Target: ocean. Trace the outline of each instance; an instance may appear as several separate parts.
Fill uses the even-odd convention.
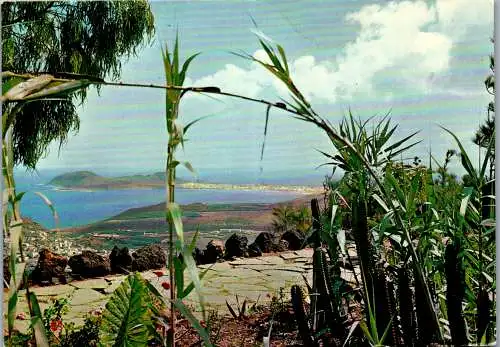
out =
[[[51,202],[56,210],[59,217],[58,228],[81,226],[95,222],[111,217],[128,209],[156,204],[165,201],[165,189],[133,189],[98,191],[79,191],[61,190],[46,184],[50,179],[44,176],[22,175],[17,175],[16,180],[17,192],[27,191],[21,202],[21,214],[34,220],[47,228],[52,228],[56,227],[51,210],[35,192],[39,192],[45,195]],[[184,189],[178,188],[176,192],[176,201],[181,204],[185,204],[197,202],[208,203],[272,203],[290,200],[300,196],[298,192],[268,191],[221,190],[213,189],[208,190]]]

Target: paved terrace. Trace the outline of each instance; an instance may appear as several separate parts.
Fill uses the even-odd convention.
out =
[[[237,293],[241,304],[245,297],[250,305],[255,302],[266,303],[271,301],[271,296],[279,293],[280,288],[285,288],[285,294],[289,297],[289,290],[293,283],[305,287],[304,275],[308,282],[312,284],[312,249],[305,249],[298,251],[290,251],[279,254],[252,258],[243,258],[233,261],[199,266],[200,270],[211,268],[202,281],[204,298],[209,309],[217,309],[219,314],[230,315],[226,306],[226,299],[235,307]],[[104,277],[72,282],[65,285],[58,285],[43,287],[33,287],[32,291],[37,295],[42,311],[49,307],[54,299],[67,297],[70,301],[69,310],[63,317],[63,322],[73,322],[77,326],[83,325],[85,317],[89,312],[98,309],[103,309],[111,293],[116,289],[126,276],[122,275],[113,275]],[[17,309],[18,315],[23,312],[26,319],[17,319],[15,323],[16,330],[26,332],[29,324],[29,311],[25,296],[21,294]],[[161,286],[162,281],[168,281],[168,276],[158,278],[152,271],[142,272],[143,277],[149,280],[161,291],[167,293]],[[198,311],[199,307],[196,301],[196,293],[193,291],[185,302]],[[354,283],[354,276],[352,271],[343,270],[342,276],[346,281]],[[7,301],[7,289],[4,293],[4,318],[6,323]],[[190,283],[186,274],[186,283]],[[359,279],[359,270],[356,270]]]

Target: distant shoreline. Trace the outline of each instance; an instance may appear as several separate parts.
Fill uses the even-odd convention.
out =
[[[257,184],[234,184],[212,183],[206,183],[186,182],[184,183],[175,184],[177,188],[199,190],[225,190],[260,191],[272,191],[295,192],[306,195],[320,193],[323,189],[322,187],[304,186]],[[120,184],[109,184],[111,185],[63,187],[65,186],[54,186],[54,189],[58,191],[69,191],[88,192],[108,190],[141,189],[147,189],[151,190],[156,189],[162,189],[166,186],[160,184],[156,185],[152,184],[148,185],[136,184],[128,184],[124,185]]]

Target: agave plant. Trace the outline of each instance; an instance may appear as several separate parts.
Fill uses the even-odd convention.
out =
[[[367,277],[365,288],[372,288],[373,279],[370,280],[374,261],[371,246],[372,242],[367,223],[367,197],[370,192],[369,187],[375,187],[391,212],[393,222],[401,234],[402,238],[408,245],[408,258],[414,266],[416,279],[422,284],[424,304],[431,313],[430,320],[433,330],[438,332],[438,341],[443,340],[439,326],[438,314],[435,310],[429,285],[419,257],[411,239],[409,227],[404,221],[401,209],[397,208],[392,198],[392,194],[386,185],[382,182],[378,168],[395,156],[416,144],[404,145],[414,134],[390,144],[388,142],[395,130],[395,126],[389,130],[389,121],[375,128],[372,133],[375,137],[367,135],[365,128],[366,124],[360,122],[356,124],[352,118],[342,123],[340,129],[336,130],[329,122],[316,113],[313,108],[294,83],[289,70],[285,51],[280,45],[276,45],[276,49],[269,43],[259,39],[260,44],[266,53],[269,62],[262,61],[248,54],[239,54],[245,58],[257,62],[282,82],[290,92],[291,102],[283,100],[287,107],[295,114],[295,118],[307,122],[316,126],[326,133],[339,154],[335,155],[324,154],[331,159],[333,165],[337,165],[346,171],[357,188],[357,194],[352,202],[353,226],[353,232],[357,239],[357,249],[360,254],[362,271]]]

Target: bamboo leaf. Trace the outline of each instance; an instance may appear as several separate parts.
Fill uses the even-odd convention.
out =
[[[54,220],[54,221],[56,228],[56,230],[59,222],[59,217],[57,212],[53,204],[52,203],[43,193],[39,192],[35,192],[33,193],[40,197],[43,201],[50,209],[52,213]]]
[[[49,343],[46,335],[44,325],[43,327],[42,314],[41,309],[40,309],[37,298],[35,294],[29,291],[28,298],[31,318],[31,322],[34,332],[37,347],[49,347]]]
[[[201,54],[202,53],[197,53],[192,55],[184,62],[179,77],[179,85],[183,85],[184,84],[185,76],[190,64],[197,56]]]
[[[197,331],[204,342],[206,347],[213,347],[213,345],[210,340],[210,338],[206,329],[202,327],[200,323],[193,315],[189,309],[185,306],[181,300],[177,299],[178,300],[173,301],[174,304],[180,312],[190,323],[196,330]]]
[[[11,101],[17,101],[22,100],[27,96],[43,88],[49,84],[53,80],[53,76],[45,74],[32,78],[28,79],[27,81],[16,84],[15,86],[9,89],[6,93],[2,95],[1,100],[2,102]]]
[[[167,206],[168,211],[170,218],[170,220],[174,225],[178,240],[183,244],[184,244],[183,228],[182,223],[182,213],[180,208],[178,204],[176,203],[168,203]]]
[[[81,89],[85,88],[90,85],[90,82],[86,80],[76,80],[67,82],[51,87],[42,89],[38,92],[31,94],[23,98],[24,101],[31,100],[46,98],[50,96],[64,96]]]

